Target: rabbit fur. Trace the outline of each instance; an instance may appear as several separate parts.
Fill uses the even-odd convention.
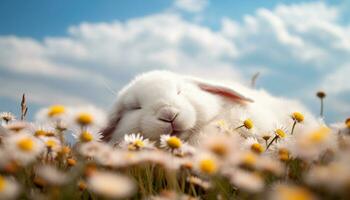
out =
[[[254,129],[248,131],[243,129],[237,130],[253,135],[258,135],[263,132],[271,132],[275,129],[282,126],[286,128],[290,128],[293,122],[291,118],[291,113],[296,112],[301,112],[306,117],[303,126],[297,126],[295,132],[299,132],[302,128],[313,127],[319,122],[310,113],[306,108],[296,101],[275,97],[262,90],[253,89],[234,82],[229,84],[205,80],[199,78],[177,74],[169,71],[151,71],[138,76],[122,89],[117,96],[117,100],[110,114],[108,126],[102,131],[103,139],[108,142],[115,143],[121,140],[125,134],[136,133],[140,133],[145,137],[156,141],[163,134],[172,134],[192,143],[196,141],[199,135],[208,133],[204,133],[205,128],[217,120],[225,120],[231,127],[239,126],[244,119],[248,118],[252,120],[254,124]]]

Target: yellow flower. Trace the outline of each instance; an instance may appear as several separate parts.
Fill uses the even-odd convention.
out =
[[[93,123],[93,116],[91,114],[87,113],[80,113],[76,118],[76,122],[81,125],[84,126],[88,125],[92,123]]]
[[[278,152],[279,156],[279,159],[282,161],[288,161],[289,159],[289,150],[285,148],[280,148]]]
[[[257,156],[253,153],[247,153],[243,155],[243,157],[242,164],[246,166],[254,166],[256,164],[257,160]]]
[[[46,146],[49,148],[54,148],[57,144],[55,140],[49,139],[46,141]]]
[[[83,131],[80,135],[80,141],[83,142],[89,142],[93,140],[94,139],[93,135],[89,132],[87,131]]]
[[[49,117],[53,117],[64,113],[65,111],[65,107],[61,105],[54,105],[50,107],[49,106],[48,115]]]
[[[78,187],[80,191],[82,191],[86,189],[87,187],[87,186],[86,182],[85,182],[81,180],[78,182]]]
[[[42,130],[43,129],[39,129],[35,131],[34,134],[34,135],[38,137],[41,136],[45,136],[46,135],[46,131]]]
[[[281,129],[276,129],[275,131],[276,135],[280,138],[284,138],[286,135],[286,133]]]
[[[251,145],[251,150],[255,152],[260,154],[261,153],[265,150],[264,149],[262,145],[258,143],[255,143]]]
[[[309,137],[310,141],[314,143],[318,143],[324,141],[326,139],[330,132],[330,129],[328,127],[322,126],[322,127],[315,131],[311,133]]]
[[[168,138],[166,142],[167,142],[167,144],[170,148],[175,149],[180,148],[182,144],[181,140],[177,137],[176,136],[172,136]]]
[[[132,142],[132,143],[128,145],[128,150],[134,150],[139,149],[145,146],[145,144],[142,140],[138,139],[136,139],[136,140]]]
[[[17,143],[18,147],[22,150],[28,152],[32,151],[35,145],[32,139],[28,138],[24,138],[20,140]]]
[[[61,153],[64,154],[69,154],[71,151],[70,147],[66,146],[64,146],[63,148],[62,146]]]
[[[72,158],[68,158],[67,160],[67,164],[70,166],[75,166],[76,164],[76,160]]]
[[[210,147],[210,150],[215,154],[219,156],[226,156],[228,153],[229,149],[224,145],[222,145],[218,143],[214,144],[213,143]]]
[[[208,158],[204,159],[203,159],[199,161],[199,167],[200,171],[205,173],[208,174],[214,174],[217,170],[217,166],[216,162],[212,159]]]
[[[5,189],[6,185],[6,181],[5,178],[0,175],[0,192],[1,192]]]
[[[346,127],[349,129],[350,129],[350,118],[347,118],[345,122]]]
[[[249,119],[244,120],[243,125],[244,123],[244,127],[248,129],[252,129],[254,125],[253,126],[253,121],[252,120],[248,118]]]
[[[304,115],[302,113],[298,112],[294,112],[292,115],[292,119],[299,123],[303,122],[304,120]]]
[[[295,186],[289,186],[285,185],[283,186],[279,186],[277,190],[277,192],[280,194],[277,196],[281,197],[278,199],[291,200],[313,200],[314,198],[312,194],[306,189],[301,187]]]

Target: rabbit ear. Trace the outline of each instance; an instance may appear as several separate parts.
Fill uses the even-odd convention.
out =
[[[113,132],[115,131],[117,127],[122,115],[122,111],[119,109],[114,113],[112,114],[109,121],[107,125],[104,129],[101,130],[102,138],[103,141],[108,142],[112,139]]]
[[[208,83],[203,81],[198,80],[194,80],[194,82],[200,89],[213,94],[221,96],[235,102],[245,104],[243,103],[251,102],[255,102],[251,99],[246,97],[232,89],[224,86],[218,85],[212,83]]]

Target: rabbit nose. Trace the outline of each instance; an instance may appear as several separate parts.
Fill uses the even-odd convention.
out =
[[[158,112],[158,119],[161,121],[168,122],[170,123],[174,121],[178,114],[179,113],[177,109],[176,108],[168,107],[165,107],[161,108]]]

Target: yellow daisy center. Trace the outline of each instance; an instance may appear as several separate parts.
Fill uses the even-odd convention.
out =
[[[93,122],[93,118],[91,114],[87,113],[80,113],[77,117],[76,119],[77,123],[81,124],[82,125],[88,125],[92,123]]]
[[[216,172],[217,170],[217,166],[216,162],[212,159],[204,159],[200,161],[199,166],[200,170],[205,173],[210,174],[212,174]]]
[[[227,155],[228,151],[227,147],[225,145],[219,144],[216,144],[212,145],[210,149],[211,149],[212,152],[219,156],[223,156]]]
[[[61,105],[54,105],[49,108],[48,115],[49,117],[53,117],[64,113],[65,111],[65,107]]]
[[[89,142],[93,140],[93,135],[87,131],[83,131],[80,135],[80,140],[83,142]]]
[[[67,164],[70,166],[75,166],[76,164],[76,160],[72,158],[68,158],[67,160]]]
[[[245,119],[243,123],[244,125],[247,129],[252,129],[253,127],[253,121],[250,119],[246,119],[246,121]]]
[[[255,156],[253,153],[246,153],[243,158],[243,164],[248,166],[252,166],[255,165],[255,164],[257,160],[256,154]]]
[[[64,146],[63,148],[62,146],[61,153],[64,154],[69,154],[71,151],[70,147],[66,146]]]
[[[143,141],[139,139],[136,140],[132,142],[132,143],[128,145],[128,150],[134,150],[139,149],[143,147],[145,146],[143,145],[145,145]]]
[[[251,150],[257,153],[261,153],[265,150],[264,149],[262,145],[258,143],[255,143],[251,145]]]
[[[52,148],[56,146],[57,144],[55,140],[52,140],[50,139],[46,141],[46,145],[48,148]]]
[[[78,184],[79,190],[83,191],[84,190],[87,188],[87,184],[83,181],[79,181]]]
[[[294,112],[292,115],[293,120],[295,120],[296,122],[300,122],[299,123],[304,121],[304,115],[302,113],[298,112]]]
[[[45,136],[46,135],[46,131],[39,129],[40,130],[36,130],[34,134],[36,136]]]
[[[282,149],[279,149],[278,154],[279,154],[279,158],[281,161],[285,161],[289,160],[289,153],[288,149],[284,148],[280,148]]]
[[[274,133],[276,133],[278,137],[283,138],[287,135],[286,134],[282,129],[278,129],[274,131],[276,132]]]
[[[326,127],[322,127],[316,131],[311,133],[310,138],[311,141],[317,143],[324,141],[327,137],[330,131],[330,129]]]
[[[34,147],[35,145],[33,140],[29,138],[24,138],[20,140],[17,143],[18,147],[22,150],[27,152],[31,151]]]
[[[171,137],[166,141],[168,146],[171,148],[176,149],[181,147],[182,143],[180,139],[174,136]]]
[[[289,200],[309,200],[313,199],[313,197],[309,191],[303,188],[295,187],[283,187],[279,189],[281,190],[280,191],[282,199]]]
[[[1,192],[5,189],[6,185],[6,181],[4,177],[0,176],[0,192]]]
[[[139,140],[135,140],[134,143],[134,145],[139,148],[145,147],[143,146],[145,145],[143,141],[138,139]]]
[[[347,118],[345,122],[346,127],[350,129],[350,118]]]

